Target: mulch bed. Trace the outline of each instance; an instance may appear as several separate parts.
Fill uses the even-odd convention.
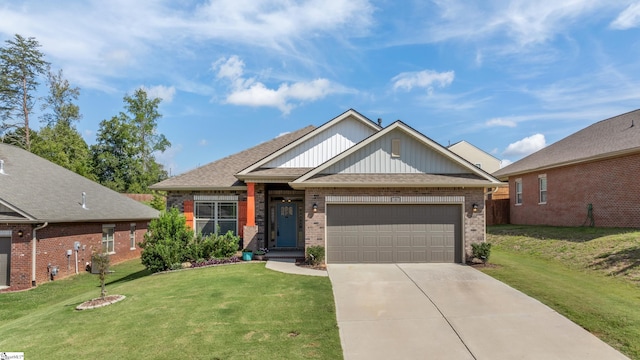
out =
[[[323,264],[318,264],[314,265],[310,264],[305,261],[296,261],[296,266],[298,266],[316,270],[326,271],[327,269],[326,264],[322,263]]]
[[[92,309],[107,306],[125,299],[126,296],[122,295],[108,295],[104,299],[100,298],[93,299],[85,302],[77,306],[75,310],[81,310]]]

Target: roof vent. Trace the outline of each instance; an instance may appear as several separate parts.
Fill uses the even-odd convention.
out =
[[[5,175],[6,175],[5,171],[4,170],[4,160],[1,160],[0,158],[0,174]]]
[[[378,126],[382,127],[382,119],[380,118],[378,118],[377,123],[378,121]]]
[[[83,209],[88,209],[86,205],[86,193],[84,192],[82,192],[82,202],[81,204]]]

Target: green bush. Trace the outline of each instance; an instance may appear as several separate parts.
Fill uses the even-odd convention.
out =
[[[323,263],[325,255],[325,248],[322,246],[317,245],[319,246],[311,246],[307,248],[307,260],[310,264],[315,265]]]
[[[490,256],[491,250],[491,243],[485,242],[481,242],[483,243],[473,243],[471,244],[472,248],[472,253],[473,257],[481,260],[485,263],[488,262]]]
[[[228,231],[225,235],[211,234],[207,236],[203,236],[201,233],[197,234],[187,247],[184,253],[184,257],[183,261],[197,261],[198,259],[225,258],[233,256],[238,249],[239,237],[234,235],[232,231]]]
[[[163,212],[159,218],[151,221],[143,242],[139,244],[143,250],[141,254],[142,264],[148,269],[153,272],[163,271],[170,269],[173,264],[180,263],[185,259],[189,248],[189,244],[194,240],[193,232],[186,224],[186,219],[175,207],[167,211]]]
[[[212,242],[207,249],[210,253],[208,254],[207,258],[225,258],[233,256],[238,250],[239,246],[239,236],[234,235],[232,231],[228,231],[225,235],[220,235],[214,234],[210,236]]]

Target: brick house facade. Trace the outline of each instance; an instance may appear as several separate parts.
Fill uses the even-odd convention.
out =
[[[148,226],[148,222],[139,222],[97,223],[60,223],[47,225],[44,229],[36,230],[36,250],[35,279],[36,285],[65,278],[85,271],[87,264],[91,262],[91,253],[96,252],[101,252],[103,225],[114,225],[114,251],[110,253],[110,260],[113,265],[123,261],[139,258],[141,249],[137,244],[142,241]],[[11,232],[10,286],[2,291],[11,291],[29,289],[32,285],[33,226],[22,224],[14,225],[0,225],[0,234],[3,230]],[[74,246],[77,241],[80,245],[79,250],[75,250]],[[54,277],[51,271],[57,267],[57,273]],[[71,256],[66,255],[71,249]],[[21,229],[22,236],[18,235]]]
[[[463,262],[470,256],[472,243],[485,241],[484,196],[486,189],[501,186],[501,182],[465,159],[433,141],[400,121],[382,128],[352,109],[318,127],[306,127],[154,185],[151,189],[168,191],[167,206],[179,208],[196,231],[213,229],[213,224],[228,221],[232,210],[237,209],[236,228],[243,241],[243,246],[253,250],[264,247],[274,250],[304,250],[319,245],[340,254],[340,243],[346,242],[363,253],[373,254],[361,259],[327,257],[327,262],[399,262],[402,257],[383,257],[390,253],[385,247],[393,248],[391,252],[406,254],[411,248],[425,255],[424,260],[414,256],[411,261]],[[343,206],[349,211],[352,204],[365,211],[381,209],[376,216],[384,216],[388,211],[395,213],[372,226],[381,226],[380,232],[369,227],[367,238],[337,238],[341,228],[333,225],[336,218],[327,208]],[[447,215],[436,220],[420,218],[421,214],[436,213],[445,207]],[[353,226],[360,226],[357,213],[344,231],[353,231]],[[402,234],[394,235],[393,226],[402,226]],[[401,212],[409,214],[404,219],[399,218]]]
[[[515,224],[565,226],[632,227],[640,227],[640,215],[638,208],[640,201],[640,179],[637,175],[640,171],[640,126],[640,109],[597,122],[569,136],[494,173],[496,177],[509,182],[510,205],[510,223]]]
[[[108,251],[112,264],[140,257],[139,244],[142,240],[150,221],[159,215],[158,211],[15,146],[0,143],[0,291],[25,290],[46,282],[58,280],[84,271],[94,252]]]
[[[627,156],[619,157],[524,174],[509,179],[510,194],[515,192],[515,179],[522,180],[522,204],[516,204],[512,200],[510,206],[510,215],[511,223],[532,225],[541,224],[555,226],[583,226],[593,224],[600,227],[640,227],[640,213],[638,209],[640,202],[640,177],[634,175],[640,173],[640,153]],[[541,175],[547,178],[547,198],[545,203],[539,203],[539,187],[538,180]]]

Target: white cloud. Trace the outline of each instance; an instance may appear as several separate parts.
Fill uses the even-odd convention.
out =
[[[501,169],[513,163],[513,162],[507,159],[502,159],[500,163],[500,167]]]
[[[206,139],[202,139],[199,141],[199,145],[201,146],[205,146],[208,145],[208,141]]]
[[[282,83],[276,88],[271,88],[254,78],[244,78],[244,62],[237,56],[232,56],[228,58],[221,58],[212,64],[213,70],[217,72],[217,78],[229,80],[231,84],[229,93],[226,97],[225,102],[230,104],[257,107],[274,107],[279,109],[282,113],[287,114],[301,102],[318,100],[334,93],[346,92],[346,90],[324,78],[320,78],[307,82]]]
[[[168,73],[172,63],[196,57],[196,51],[201,52],[201,46],[232,44],[236,47],[250,46],[264,52],[288,57],[303,63],[313,63],[319,53],[311,53],[317,40],[338,39],[344,41],[366,34],[373,25],[374,6],[367,0],[337,0],[328,2],[321,0],[286,1],[282,0],[257,0],[249,2],[233,0],[212,0],[193,2],[177,2],[165,1],[133,2],[126,0],[77,2],[72,8],[45,1],[27,5],[22,2],[3,2],[0,6],[0,40],[11,37],[16,33],[33,36],[43,45],[42,50],[56,67],[62,67],[71,82],[81,87],[111,92],[122,91],[113,87],[113,80],[134,77],[144,78],[149,73]],[[158,59],[166,50],[173,51],[175,57],[150,65],[148,59]],[[180,77],[178,73],[169,73],[174,77]]]
[[[543,134],[536,134],[510,144],[507,147],[503,153],[504,156],[525,156],[537,151],[545,147],[547,143]]]
[[[440,87],[445,87],[449,85],[453,82],[455,76],[454,71],[442,72],[438,72],[430,70],[422,70],[424,71],[412,72],[403,72],[395,76],[391,80],[393,83],[393,90],[403,90],[410,91],[415,87],[422,88],[426,88],[429,92],[433,92],[433,86],[436,85]]]
[[[621,2],[602,0],[574,0],[568,1],[546,0],[511,0],[507,2],[500,0],[471,1],[461,0],[434,0],[435,7],[431,15],[415,21],[422,22],[422,32],[414,31],[416,24],[412,23],[411,29],[404,38],[404,43],[427,43],[457,40],[464,42],[475,42],[489,49],[483,54],[506,54],[519,53],[529,49],[533,46],[547,43],[559,36],[566,35],[570,27],[576,24],[582,25],[588,21],[595,21],[604,14],[610,11],[616,11],[622,6]]]
[[[640,1],[630,5],[624,10],[618,16],[610,25],[611,28],[620,30],[624,30],[640,26]]]
[[[510,120],[502,118],[495,118],[488,120],[485,124],[486,126],[490,126],[490,127],[494,126],[515,127],[517,125],[515,121]]]
[[[233,81],[239,78],[243,75],[245,64],[238,56],[234,55],[227,59],[227,58],[222,57],[212,64],[212,68],[217,70],[217,78],[225,78]]]
[[[144,86],[140,87],[145,90],[149,98],[160,98],[164,102],[168,103],[172,102],[176,92],[174,85],[169,87],[161,85],[149,87]]]

